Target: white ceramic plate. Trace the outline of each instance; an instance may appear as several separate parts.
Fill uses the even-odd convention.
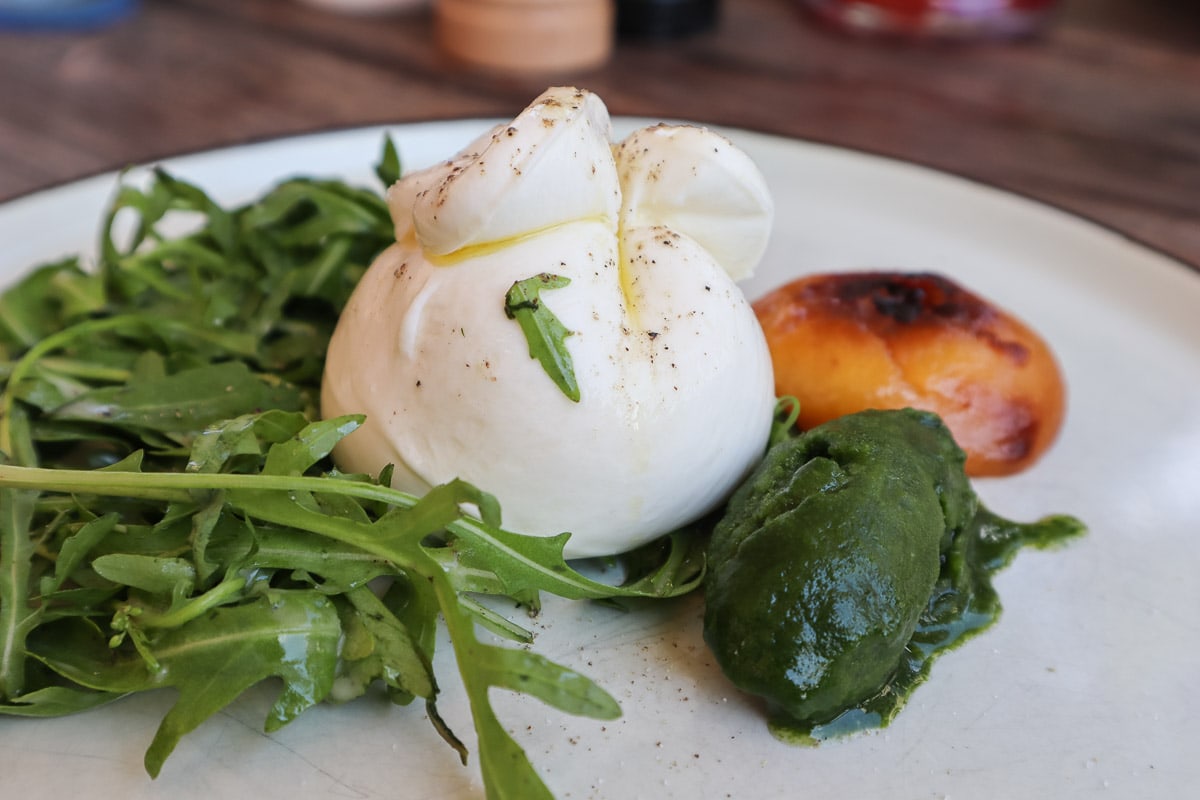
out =
[[[977,489],[993,510],[1018,519],[1068,511],[1084,518],[1092,532],[1063,551],[1024,551],[997,582],[1006,610],[997,626],[936,662],[931,678],[888,729],[809,749],[787,746],[768,735],[758,703],[730,688],[701,643],[698,596],[623,613],[583,603],[550,602],[536,625],[538,651],[591,675],[621,701],[625,716],[607,724],[566,716],[536,702],[498,694],[496,706],[559,798],[966,798],[1071,797],[1178,798],[1190,795],[1199,779],[1200,625],[1200,274],[1105,229],[1033,202],[918,167],[823,146],[743,132],[729,132],[768,175],[778,206],[778,226],[764,264],[746,289],[753,296],[808,271],[880,267],[942,271],[1016,312],[1044,334],[1061,359],[1070,389],[1070,410],[1058,444],[1034,469],[1017,477],[977,481]],[[344,707],[319,707],[273,735],[261,732],[274,688],[256,690],[185,738],[155,782],[143,773],[141,757],[172,697],[138,697],[69,719],[0,719],[4,797],[246,798],[454,798],[483,796],[474,766],[462,768],[416,707],[400,708],[366,698]],[[297,173],[342,177],[370,186],[382,128],[288,139],[173,159],[164,165],[228,202],[249,200],[278,178]],[[92,252],[100,215],[116,180],[108,174],[17,200],[0,209],[0,283],[37,263],[71,252]],[[446,157],[485,128],[482,120],[405,125],[391,130],[409,168]],[[471,727],[448,651],[438,663],[443,685],[442,713],[461,736]]]

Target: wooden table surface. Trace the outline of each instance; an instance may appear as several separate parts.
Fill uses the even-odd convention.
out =
[[[137,14],[101,30],[80,33],[0,31],[0,200],[107,169],[178,153],[314,130],[421,119],[513,115],[549,83],[573,83],[599,92],[614,114],[692,119],[817,140],[910,160],[1023,193],[1095,219],[1180,258],[1200,266],[1200,5],[1192,0],[1068,0],[1052,27],[1037,40],[960,46],[903,45],[855,40],[815,27],[792,0],[725,0],[716,30],[672,42],[620,42],[605,68],[578,74],[515,77],[480,73],[450,64],[435,44],[429,8],[381,18],[334,14],[291,0],[144,0]]]

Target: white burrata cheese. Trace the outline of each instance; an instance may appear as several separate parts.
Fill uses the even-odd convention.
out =
[[[498,497],[506,528],[538,536],[572,532],[564,553],[570,558],[626,552],[698,518],[718,505],[761,457],[768,437],[774,399],[771,363],[762,330],[735,280],[749,274],[765,249],[773,211],[764,179],[749,158],[723,137],[697,126],[656,126],[640,130],[614,147],[608,111],[595,95],[572,88],[551,88],[508,125],[497,126],[448,162],[404,177],[387,193],[398,240],[369,268],[344,311],[329,347],[322,391],[322,415],[366,414],[366,423],[340,443],[333,455],[342,470],[375,473],[394,463],[392,486],[417,494],[458,477]],[[579,388],[579,402],[570,400],[534,358],[522,328],[506,314],[506,295],[513,284],[543,273],[564,276],[570,285],[541,291],[541,302],[571,333],[565,340]]]

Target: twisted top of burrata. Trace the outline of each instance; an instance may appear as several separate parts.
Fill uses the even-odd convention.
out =
[[[366,414],[364,426],[341,442],[333,455],[342,470],[374,473],[393,463],[392,486],[417,494],[458,477],[498,497],[507,528],[536,536],[572,532],[564,552],[569,557],[613,554],[631,549],[693,521],[717,506],[762,456],[769,432],[774,398],[770,355],[752,310],[734,281],[750,274],[766,247],[773,211],[765,180],[749,158],[725,138],[701,127],[660,125],[643,128],[614,145],[608,112],[598,96],[571,87],[550,88],[510,123],[495,127],[448,161],[404,177],[387,192],[398,240],[368,269],[343,313],[328,349],[322,392],[322,415]],[[574,397],[531,352],[547,317],[556,321],[575,391]],[[539,312],[532,332],[513,318],[510,289],[537,276],[554,276],[525,308]]]

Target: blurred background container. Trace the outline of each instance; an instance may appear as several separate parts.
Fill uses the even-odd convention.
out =
[[[333,11],[356,14],[379,14],[391,12],[408,10],[428,5],[431,0],[299,0],[305,4]]]
[[[1041,29],[1059,4],[1058,0],[801,0],[802,4],[815,16],[827,24],[847,32],[861,35],[915,38],[941,38],[962,39],[1022,36],[1034,33]]]
[[[137,0],[0,0],[0,28],[23,30],[69,29],[85,29],[101,27],[117,21],[129,15],[137,6]]]
[[[617,25],[618,35],[625,38],[668,39],[681,37],[711,29],[717,24],[719,0],[617,0]]]
[[[444,52],[459,62],[474,66],[502,71],[552,74],[597,68],[609,60],[613,48],[615,12],[613,0],[435,0],[435,27],[438,43]]]

